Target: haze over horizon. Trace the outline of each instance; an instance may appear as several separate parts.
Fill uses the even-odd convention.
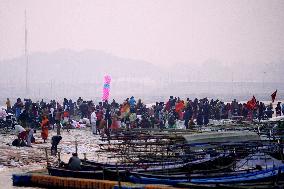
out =
[[[63,49],[49,53],[32,53],[29,57],[29,72],[28,81],[29,89],[27,94],[25,88],[25,69],[20,69],[25,62],[25,56],[4,61],[0,61],[0,102],[7,97],[15,98],[22,97],[36,99],[53,99],[51,98],[62,99],[63,97],[72,98],[76,98],[80,96],[90,99],[100,98],[102,93],[103,79],[104,75],[108,74],[112,76],[111,89],[111,98],[115,98],[122,99],[133,95],[151,102],[151,100],[165,99],[171,95],[183,97],[206,97],[230,100],[234,98],[241,100],[247,99],[254,95],[263,100],[268,100],[272,91],[278,89],[278,97],[283,99],[284,84],[284,74],[283,76],[284,65],[278,62],[270,64],[270,72],[265,65],[233,65],[233,67],[222,66],[217,62],[206,62],[202,65],[193,67],[179,64],[167,68],[163,68],[142,60],[129,59],[115,56],[111,54],[100,51],[91,50],[85,51],[75,51]],[[242,68],[246,66],[245,70]]]
[[[6,96],[19,94],[24,89],[25,73],[25,60],[24,56],[25,46],[25,9],[27,14],[27,46],[29,61],[29,82],[33,95],[38,96],[42,93],[44,87],[49,89],[52,84],[54,90],[59,90],[60,94],[69,94],[61,91],[62,87],[54,84],[62,82],[69,87],[83,83],[95,83],[99,85],[85,92],[90,95],[101,90],[102,75],[109,74],[114,77],[112,89],[113,94],[125,94],[136,93],[131,86],[135,85],[139,94],[143,91],[168,95],[173,87],[178,86],[177,90],[183,94],[217,93],[226,94],[237,92],[230,87],[215,86],[216,91],[209,87],[193,86],[189,82],[251,82],[261,83],[256,88],[250,85],[246,86],[239,86],[238,90],[243,95],[262,93],[268,94],[276,88],[280,89],[284,79],[284,0],[252,0],[232,1],[222,0],[215,1],[205,0],[161,0],[149,1],[139,0],[135,1],[127,0],[121,1],[117,0],[95,1],[91,0],[79,1],[72,0],[48,1],[24,0],[26,1],[4,0],[0,3],[0,81]],[[263,83],[275,83],[265,88]],[[39,85],[44,82],[46,86]],[[75,90],[70,92],[77,94]]]
[[[280,0],[253,0],[231,1],[222,0],[214,1],[207,0],[149,1],[138,0],[134,1],[127,0],[123,1],[94,1],[90,0],[82,1],[65,0],[37,1],[33,0],[17,1],[5,0],[0,2],[0,30],[1,34],[0,43],[0,59],[13,58],[24,54],[24,11],[27,11],[28,47],[29,53],[36,52],[51,52],[60,49],[69,49],[79,51],[86,49],[99,50],[122,57],[147,61],[157,65],[171,65],[179,63],[193,64],[200,64],[209,60],[215,60],[227,65],[242,63],[248,64],[267,63],[284,60],[284,21],[284,2]]]

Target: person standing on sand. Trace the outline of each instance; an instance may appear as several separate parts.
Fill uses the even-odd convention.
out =
[[[34,130],[31,128],[27,130],[27,146],[29,147],[33,147],[31,145],[33,137]]]
[[[55,119],[54,116],[54,111],[55,111],[53,107],[50,105],[49,108],[49,119],[51,126],[52,124],[52,129],[54,130]]]
[[[21,98],[18,98],[17,101],[14,106],[15,108],[15,115],[18,122],[18,119],[21,113],[21,109],[22,110],[24,106],[22,100],[21,102]]]
[[[189,127],[189,121],[191,120],[192,116],[192,112],[191,105],[187,106],[187,107],[184,114],[183,119],[184,117],[184,125],[187,130]]]
[[[97,129],[96,124],[97,118],[95,109],[94,109],[91,115],[91,124],[92,132],[93,134],[97,134]]]
[[[41,134],[42,138],[44,141],[45,144],[48,137],[48,131],[49,121],[45,115],[42,120],[41,126],[42,130]]]
[[[115,112],[112,116],[112,123],[110,127],[111,131],[112,132],[116,132],[119,127],[118,116]]]
[[[276,113],[276,117],[279,116],[281,116],[281,102],[278,102],[276,108],[275,109]]]
[[[52,147],[51,148],[51,153],[52,155],[56,155],[57,153],[57,147],[59,143],[62,139],[62,136],[58,135],[54,136],[53,136],[51,140]]]
[[[107,129],[107,124],[104,118],[104,116],[102,116],[102,117],[99,124],[99,134],[100,132],[101,136],[104,136],[104,134],[107,134],[108,128]]]
[[[63,118],[63,124],[64,128],[66,128],[69,133],[70,125],[69,118],[70,120],[69,115],[69,113],[67,109],[63,112],[63,116],[62,114]]]
[[[103,117],[103,111],[98,109],[96,112],[96,134],[98,132],[100,135],[100,124]]]
[[[282,115],[284,115],[284,103],[282,103]]]
[[[11,108],[11,103],[9,98],[8,97],[6,102],[7,112],[10,112]]]
[[[60,135],[61,124],[62,114],[62,109],[60,108],[58,108],[55,114],[55,122],[57,129],[57,135]]]

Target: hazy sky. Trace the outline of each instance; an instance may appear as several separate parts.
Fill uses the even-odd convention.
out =
[[[28,27],[28,47],[30,52],[42,51],[49,52],[64,48],[76,50],[94,49],[108,52],[118,56],[144,60],[157,64],[192,63],[198,63],[208,60],[217,60],[228,64],[241,62],[248,63],[268,62],[284,59],[284,0],[198,0],[194,1],[188,0],[133,0],[107,1],[83,0],[78,1],[66,0],[48,0],[44,1],[36,0],[24,1],[0,0],[0,60],[18,56],[24,54],[24,10],[27,9]]]

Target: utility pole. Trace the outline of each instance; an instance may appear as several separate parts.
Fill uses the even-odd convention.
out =
[[[230,96],[234,98],[234,73],[232,70],[231,78],[232,76],[231,81],[232,85],[231,86],[231,90],[232,96]]]
[[[26,74],[25,89],[26,94],[27,96],[29,91],[28,86],[28,70],[29,72],[28,67],[28,53],[27,46],[27,42],[28,38],[27,40],[28,35],[27,28],[27,22],[26,9],[25,12],[25,50],[26,66],[26,71],[25,76]]]
[[[264,70],[262,77],[262,89],[264,93],[264,84],[265,76],[266,72]]]

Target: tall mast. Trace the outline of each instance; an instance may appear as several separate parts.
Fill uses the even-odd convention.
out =
[[[25,87],[26,96],[28,93],[28,57],[27,42],[28,33],[27,28],[27,22],[26,9],[25,12],[25,51],[26,65],[26,69],[25,74],[26,78],[25,85],[26,89]]]

